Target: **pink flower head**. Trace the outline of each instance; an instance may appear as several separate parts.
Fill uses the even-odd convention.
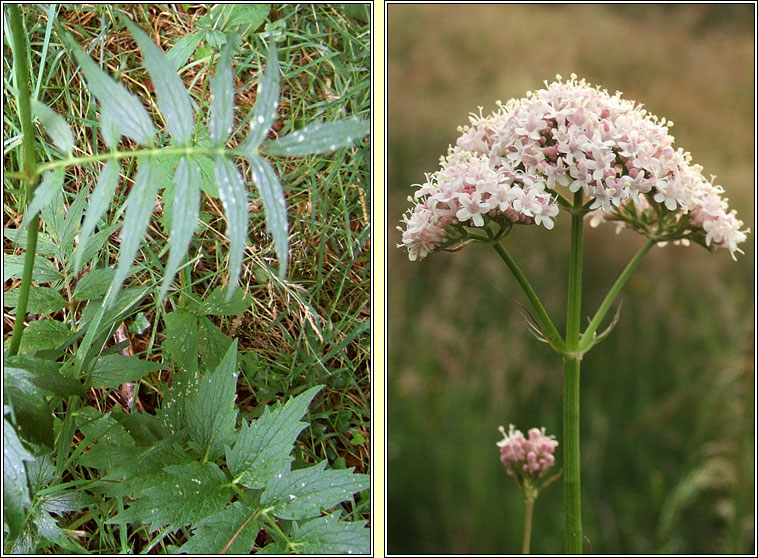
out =
[[[496,444],[500,449],[500,459],[506,468],[508,474],[517,477],[520,482],[527,481],[534,482],[544,476],[547,471],[555,462],[554,451],[558,443],[553,435],[547,436],[544,428],[533,428],[528,431],[528,439],[511,424],[507,434],[502,426],[498,428],[505,438]]]
[[[650,114],[634,101],[622,99],[620,91],[612,95],[573,76],[569,81],[558,80],[521,99],[500,103],[492,115],[471,114],[469,126],[459,127],[461,135],[441,160],[441,168],[427,178],[412,200],[416,204],[404,218],[403,243],[411,259],[419,259],[454,240],[447,236],[468,227],[483,228],[493,220],[501,225],[534,224],[552,229],[559,212],[558,196],[571,197],[566,191],[584,193],[595,223],[603,222],[603,216],[637,230],[656,230],[654,220],[673,211],[674,219],[662,218],[660,233],[671,223],[687,223],[687,228],[678,227],[669,238],[691,239],[709,248],[726,247],[734,255],[749,232],[722,198],[723,189],[703,176],[701,167],[692,163],[690,153],[672,147],[675,139],[668,132],[673,123]],[[641,204],[651,208],[644,216],[645,227],[635,226],[632,215],[642,216]]]

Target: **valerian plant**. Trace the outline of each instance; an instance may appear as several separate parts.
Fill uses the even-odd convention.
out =
[[[77,530],[59,526],[63,514],[87,509],[102,528],[118,530],[123,552],[134,550],[127,532],[145,528],[151,535],[148,551],[168,538],[187,541],[170,549],[190,553],[248,553],[256,549],[271,553],[369,553],[369,530],[364,523],[343,516],[355,494],[369,490],[368,476],[293,457],[297,437],[308,424],[300,421],[323,386],[313,386],[286,403],[266,407],[258,418],[242,416],[234,402],[240,365],[237,347],[207,316],[211,314],[239,314],[249,302],[238,286],[248,228],[248,193],[240,160],[249,164],[278,258],[280,279],[288,274],[288,216],[282,184],[264,154],[287,157],[329,152],[352,145],[368,133],[368,122],[357,118],[310,124],[274,140],[267,139],[279,104],[279,67],[275,35],[268,34],[264,68],[259,75],[256,102],[247,120],[247,136],[230,148],[235,127],[233,57],[239,41],[234,24],[224,36],[210,82],[210,112],[197,111],[177,72],[176,56],[168,57],[140,27],[124,16],[123,23],[139,47],[155,91],[165,130],[148,115],[143,100],[106,73],[52,17],[47,32],[56,26],[59,39],[76,61],[100,109],[99,134],[108,151],[75,157],[76,141],[66,120],[31,94],[25,32],[18,5],[8,6],[16,98],[22,134],[22,167],[5,173],[23,184],[27,203],[20,228],[4,231],[9,240],[26,250],[25,257],[4,256],[4,278],[22,279],[19,288],[7,293],[5,303],[16,317],[4,364],[4,550],[28,553],[55,546],[73,554],[89,552],[76,541]],[[201,302],[189,302],[165,314],[166,334],[160,364],[119,353],[124,344],[104,348],[117,325],[151,293],[163,301],[171,291],[173,279],[185,261],[198,222],[201,191],[220,199],[226,219],[230,249],[227,287]],[[158,413],[103,412],[82,404],[90,389],[113,389],[161,370],[173,370],[171,386],[164,391]],[[161,189],[165,187],[164,222],[170,231],[167,260],[160,283],[135,288],[127,284]],[[67,168],[103,163],[90,197],[83,187],[66,208],[62,189]],[[101,219],[113,203],[127,160],[135,161],[136,173],[125,203],[123,222],[104,227]],[[38,121],[62,157],[36,160],[34,119]],[[119,251],[115,267],[94,267],[99,251],[120,226]],[[81,314],[76,329],[56,319],[39,319],[24,327],[26,313],[49,314],[60,311]],[[69,478],[71,466],[93,470],[92,478]],[[56,289],[31,283],[65,283],[68,299]],[[123,136],[136,143],[136,150],[122,147]],[[173,184],[166,187],[167,167]],[[62,264],[53,266],[48,255]]]
[[[476,240],[490,245],[511,271],[533,307],[535,315],[524,312],[531,332],[564,359],[563,421],[565,553],[581,553],[583,543],[581,513],[579,411],[579,378],[581,361],[592,348],[610,334],[619,313],[602,333],[599,327],[629,277],[645,255],[656,244],[695,242],[709,249],[727,248],[734,260],[749,232],[723,197],[724,189],[703,175],[702,170],[682,148],[675,148],[669,129],[674,123],[650,114],[641,105],[572,77],[565,83],[561,77],[521,99],[511,99],[490,115],[472,114],[469,126],[459,128],[460,136],[441,161],[439,170],[429,174],[409,201],[415,203],[403,220],[401,247],[407,248],[409,260],[419,260],[434,252],[457,249]],[[560,212],[569,213],[571,220],[566,335],[560,333],[534,289],[502,243],[518,226],[535,225],[551,230]],[[583,332],[581,328],[583,229],[585,218],[593,227],[610,220],[644,235],[647,240],[623,270]]]

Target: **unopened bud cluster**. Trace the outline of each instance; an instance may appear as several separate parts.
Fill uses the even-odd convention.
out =
[[[533,482],[541,478],[555,462],[554,451],[558,444],[554,436],[545,434],[545,429],[531,428],[528,432],[528,439],[511,424],[507,434],[501,425],[498,430],[503,434],[504,439],[496,443],[500,450],[500,459],[509,475],[515,476],[521,483],[525,480]]]

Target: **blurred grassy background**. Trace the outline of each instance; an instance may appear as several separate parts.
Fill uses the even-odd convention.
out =
[[[491,113],[497,100],[521,96],[560,75],[573,73],[640,102],[653,113],[676,122],[672,133],[708,175],[717,174],[740,218],[754,231],[754,97],[753,6],[749,5],[569,5],[389,6],[388,11],[388,510],[388,550],[392,553],[515,553],[520,550],[523,506],[515,481],[507,476],[498,460],[496,427],[513,422],[522,430],[541,425],[561,437],[562,361],[528,333],[516,303],[527,301],[505,266],[488,246],[472,245],[460,252],[436,254],[421,262],[409,263],[395,227],[407,207],[412,185],[437,168],[438,159],[479,104]],[[590,352],[582,366],[583,527],[595,553],[698,553],[753,552],[754,360],[754,233],[750,234],[738,263],[724,250],[711,254],[699,246],[653,248],[625,288],[620,322],[610,338]],[[564,323],[569,221],[563,213],[555,230],[516,228],[505,242],[557,323]],[[644,241],[629,230],[617,236],[612,224],[586,232],[583,313],[592,314],[622,268]],[[546,489],[536,504],[532,551],[539,554],[563,551],[562,487],[560,482]]]

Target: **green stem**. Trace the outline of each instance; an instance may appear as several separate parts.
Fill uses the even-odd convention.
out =
[[[567,353],[564,357],[563,423],[564,469],[565,553],[570,554],[582,554],[582,548],[580,438],[580,363],[581,355],[578,351],[581,313],[583,226],[584,212],[580,210],[582,203],[582,190],[574,195],[574,211],[572,215],[568,291],[568,305],[566,331]]]
[[[524,530],[522,548],[522,554],[530,554],[530,546],[532,523],[534,500],[530,498],[525,498],[525,515]]]
[[[147,156],[194,155],[201,154],[210,156],[223,155],[238,155],[237,151],[223,148],[205,148],[194,146],[167,146],[160,148],[154,147],[141,149],[130,151],[114,151],[93,155],[78,157],[73,157],[51,161],[38,166],[35,173],[31,176],[38,176],[47,171],[60,167],[64,167],[108,160]]]
[[[24,172],[26,176],[26,197],[27,203],[31,200],[39,178],[36,172],[36,167],[34,141],[34,129],[30,101],[30,79],[26,56],[26,35],[18,5],[8,5],[13,39],[13,51],[16,87],[18,92],[18,103],[20,123],[23,135],[22,142]],[[8,354],[10,356],[17,354],[22,338],[35,259],[39,219],[37,215],[31,222],[28,228],[25,259],[24,264],[15,321]]]
[[[578,350],[580,353],[585,351],[591,346],[594,334],[616,298],[625,284],[644,256],[658,240],[654,237],[647,240],[645,244],[637,253],[628,264],[609,291],[583,335],[579,343]]]
[[[565,350],[565,344],[560,334],[550,318],[538,297],[526,278],[517,265],[505,249],[500,243],[492,243],[495,249],[513,274],[532,304],[543,326],[554,340],[555,345],[561,350]]]

